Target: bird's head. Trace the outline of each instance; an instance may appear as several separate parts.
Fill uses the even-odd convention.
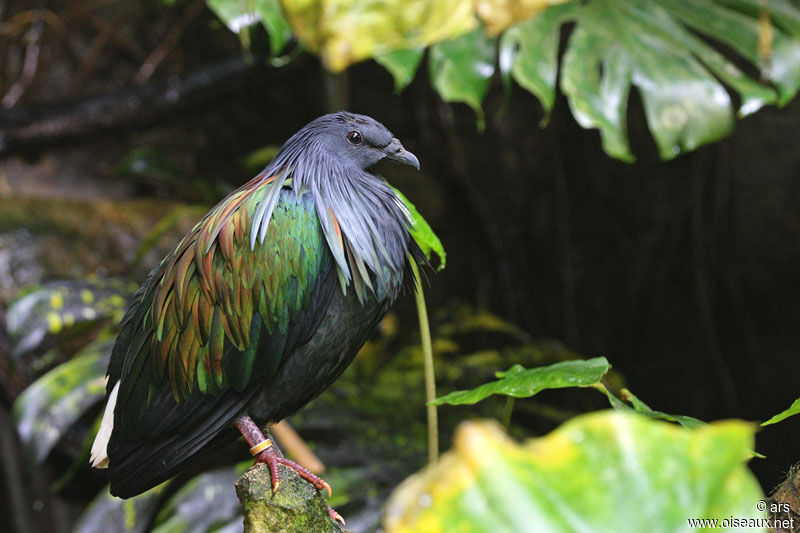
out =
[[[323,116],[309,123],[295,135],[298,141],[311,144],[333,156],[343,165],[351,165],[364,170],[385,159],[393,161],[419,169],[419,162],[416,156],[404,148],[399,140],[386,128],[382,124],[368,116],[341,111]],[[292,139],[286,145],[291,143]]]
[[[367,289],[384,290],[396,295],[405,270],[410,247],[416,247],[408,231],[413,221],[407,207],[385,180],[367,170],[384,159],[419,168],[419,162],[415,155],[405,149],[397,138],[379,122],[367,116],[342,111],[320,117],[309,123],[288,139],[277,155],[249,186],[253,189],[272,182],[260,200],[251,231],[251,250],[259,239],[264,242],[267,225],[282,190],[291,189],[297,198],[302,197],[313,201],[320,225],[338,268],[343,289],[352,282],[359,300],[365,297]]]

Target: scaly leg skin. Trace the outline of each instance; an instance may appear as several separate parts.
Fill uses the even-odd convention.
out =
[[[251,447],[250,451],[258,462],[266,463],[270,471],[274,492],[278,490],[280,483],[278,465],[282,464],[296,471],[300,477],[308,481],[318,490],[326,490],[330,499],[332,493],[330,485],[322,479],[297,463],[279,455],[273,447],[275,446],[270,440],[265,438],[257,424],[246,414],[235,421],[235,425]],[[328,511],[331,519],[346,524],[342,516],[329,506]]]

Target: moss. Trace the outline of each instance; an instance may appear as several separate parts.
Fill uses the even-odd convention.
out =
[[[292,470],[280,465],[281,484],[278,491],[273,493],[270,473],[266,465],[259,463],[250,468],[236,483],[236,492],[242,507],[245,533],[298,533],[302,532],[335,533],[342,531],[338,525],[330,519],[326,501],[316,489]]]

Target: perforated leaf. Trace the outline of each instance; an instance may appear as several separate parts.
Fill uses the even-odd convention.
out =
[[[638,90],[643,100],[646,119],[662,157],[667,159],[722,137],[732,130],[734,114],[728,90],[737,93],[740,100],[738,114],[743,117],[770,103],[783,104],[795,95],[800,85],[800,41],[796,32],[800,13],[796,7],[784,2],[766,3],[775,23],[768,64],[760,57],[758,13],[752,2],[728,0],[661,1],[645,0],[594,0],[590,2],[575,2],[553,7],[535,17],[511,27],[501,39],[501,69],[539,98],[546,112],[553,106],[556,78],[556,52],[563,24],[574,21],[575,26],[569,37],[562,60],[560,86],[577,121],[585,128],[599,128],[604,149],[612,156],[629,161],[633,159],[626,129],[629,96],[632,88]],[[765,83],[752,78],[698,34],[729,47],[734,53],[760,70]]]

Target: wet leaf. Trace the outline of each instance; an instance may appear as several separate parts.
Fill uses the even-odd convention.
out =
[[[451,405],[474,404],[493,394],[499,394],[519,398],[530,397],[546,389],[592,386],[598,383],[610,368],[608,361],[603,357],[586,360],[565,361],[544,367],[526,369],[520,365],[514,365],[507,372],[497,372],[498,380],[481,385],[474,389],[466,391],[456,391],[436,399],[432,404],[437,405],[447,404]]]
[[[27,388],[15,401],[13,410],[19,434],[27,456],[37,465],[42,463],[66,431],[90,408],[105,396],[105,375],[113,341],[101,340],[90,344],[68,361],[58,366],[41,377]]]
[[[627,389],[621,389],[622,400],[609,391],[602,383],[595,387],[605,394],[614,409],[625,412],[636,412],[650,418],[668,421],[675,422],[688,429],[696,428],[705,424],[705,422],[690,416],[680,415],[673,415],[658,411],[652,409]]]
[[[641,94],[647,123],[663,159],[669,159],[729,134],[734,126],[732,91],[739,102],[737,116],[746,116],[769,104],[783,105],[794,97],[800,87],[800,8],[787,0],[776,0],[758,4],[751,0],[593,0],[589,2],[554,0],[448,0],[434,3],[429,0],[284,0],[283,5],[294,32],[306,47],[320,55],[328,68],[338,72],[354,62],[374,56],[393,76],[398,91],[412,80],[425,46],[429,46],[429,78],[443,100],[468,104],[478,113],[479,127],[483,125],[482,103],[494,71],[495,40],[486,36],[504,31],[499,46],[499,65],[504,82],[513,79],[540,100],[547,116],[554,103],[562,28],[574,22],[562,55],[560,86],[577,121],[585,128],[599,128],[604,151],[627,162],[634,159],[628,140],[627,111],[632,87]],[[240,0],[208,0],[234,31],[250,20]],[[759,70],[758,80],[738,67],[743,62]],[[770,39],[764,40],[765,27],[769,29]],[[484,27],[475,29],[479,18]],[[760,17],[763,8],[770,17]],[[723,45],[730,53],[717,51]]]
[[[514,26],[504,33],[499,44],[499,65],[503,76],[511,76],[521,86],[531,92],[538,98],[547,114],[552,108],[555,98],[555,88],[558,65],[558,54],[560,35],[560,27],[574,10],[571,6],[550,8],[538,16]]]
[[[425,46],[462,34],[474,28],[476,24],[472,0],[441,0],[434,2],[427,0],[283,0],[282,4],[296,36],[307,48],[321,56],[325,65],[332,71],[340,71],[357,61],[390,53],[394,51]]]
[[[759,67],[763,77],[771,81],[778,90],[780,105],[786,104],[794,95],[800,86],[800,43],[782,30],[773,31],[769,64],[763,64],[759,51],[759,22],[755,12],[750,16],[733,10],[723,9],[711,2],[685,2],[678,0],[667,0],[661,4],[687,26],[729,47],[750,63]],[[775,102],[774,94],[765,87],[758,84],[740,72],[728,69],[726,65],[709,65],[712,71],[742,94],[743,100],[740,110],[741,115],[749,114],[765,104]],[[800,21],[800,9],[783,2],[763,2],[764,8],[779,20],[790,23],[785,27],[796,37],[800,37],[791,21]],[[706,56],[701,56],[702,60],[706,61]]]
[[[435,253],[440,263],[436,269],[440,271],[446,267],[446,253],[440,240],[427,222],[417,210],[415,206],[397,189],[392,187],[394,191],[407,207],[412,215],[413,223],[411,230],[411,234],[415,241],[420,247],[430,262],[431,258],[431,252]]]
[[[481,103],[489,88],[490,80],[494,72],[496,40],[486,37],[482,30],[476,30],[462,36],[439,43],[431,47],[429,55],[429,73],[431,82],[443,100],[450,102],[460,102],[468,104],[478,115],[480,128],[483,124],[483,114]]]
[[[589,531],[596,532],[644,531],[663,532],[685,531],[688,518],[766,518],[754,504],[764,496],[753,474],[744,466],[753,444],[755,426],[741,421],[717,422],[691,430],[638,415],[608,411],[575,417],[548,435],[519,445],[509,439],[496,422],[466,422],[457,429],[453,449],[445,454],[437,464],[409,478],[395,490],[389,502],[385,518],[386,533],[466,533],[490,531],[498,533],[557,532]],[[736,531],[763,531],[761,527],[744,528]]]
[[[667,159],[727,135],[733,128],[732,103],[723,83],[737,93],[742,101],[737,114],[745,116],[770,103],[784,103],[796,93],[800,84],[800,41],[790,33],[797,10],[783,3],[770,7],[771,14],[783,21],[775,32],[775,44],[769,68],[762,68],[762,76],[775,85],[771,86],[750,77],[703,39],[697,33],[728,46],[749,63],[762,67],[758,52],[758,13],[746,13],[720,4],[742,5],[732,0],[687,2],[680,0],[657,2],[649,0],[595,0],[591,2],[574,2],[550,8],[531,19],[510,27],[501,40],[500,62],[502,71],[538,97],[547,112],[551,109],[555,95],[556,55],[563,23],[574,22],[575,27],[569,38],[562,61],[561,88],[577,121],[585,128],[599,128],[604,149],[612,156],[629,161],[633,159],[626,131],[628,102],[631,88],[635,87],[642,96],[647,121],[662,157]]]
[[[395,89],[398,93],[412,81],[419,65],[424,54],[424,47],[417,48],[398,50],[382,55],[376,56],[375,60],[393,75],[395,83]]]

